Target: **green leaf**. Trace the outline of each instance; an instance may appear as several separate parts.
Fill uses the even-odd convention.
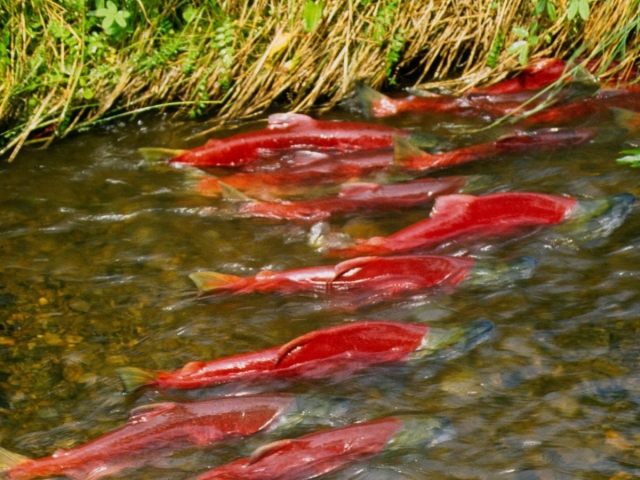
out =
[[[538,0],[538,1],[534,10],[534,15],[538,16],[543,12],[544,12],[547,6],[547,1],[545,0]]]
[[[585,21],[588,19],[589,15],[589,4],[588,0],[580,0],[579,4],[578,5],[578,11],[581,18]]]
[[[527,65],[528,61],[529,49],[529,44],[525,42],[525,45],[520,52],[519,57],[518,55],[519,63],[523,66]]]
[[[581,0],[570,0],[569,7],[568,5],[567,12],[567,17],[569,20],[573,20],[578,12],[579,2]]]
[[[184,21],[188,23],[197,15],[198,10],[191,5],[189,5],[183,10],[182,14]]]
[[[547,3],[547,13],[550,19],[555,22],[557,19],[557,13],[555,5],[550,1],[548,2]]]
[[[311,0],[307,0],[303,8],[304,31],[308,33],[315,29],[322,17],[324,2],[320,1],[316,3]]]
[[[633,168],[640,168],[640,148],[638,149],[634,149],[624,150],[619,153],[628,154],[617,159],[617,163],[622,165],[627,164]]]
[[[527,46],[527,42],[524,40],[520,40],[515,42],[510,46],[508,47],[507,52],[511,54],[513,54],[519,52],[519,51]]]
[[[533,46],[537,44],[539,40],[539,37],[535,35],[528,37],[527,43],[531,46]]]
[[[517,36],[524,37],[528,37],[529,35],[529,31],[522,27],[513,27],[512,30]]]

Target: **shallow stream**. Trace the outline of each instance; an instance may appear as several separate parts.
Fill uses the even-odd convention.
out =
[[[456,430],[454,437],[433,447],[396,452],[329,475],[327,479],[503,479],[634,478],[640,475],[640,238],[637,202],[623,225],[602,241],[576,242],[550,229],[472,249],[453,245],[448,253],[467,254],[490,261],[530,254],[540,262],[531,278],[496,286],[464,287],[418,299],[401,298],[354,310],[330,309],[323,300],[300,296],[254,295],[199,298],[188,274],[204,269],[248,277],[266,268],[277,270],[333,263],[308,244],[311,225],[251,219],[219,219],[207,211],[222,202],[190,191],[188,170],[146,162],[136,150],[141,147],[189,148],[203,143],[204,137],[191,137],[216,123],[182,123],[159,114],[81,134],[44,150],[24,150],[13,164],[0,164],[0,446],[34,458],[75,446],[123,425],[133,407],[162,401],[206,398],[212,395],[247,392],[252,388],[227,386],[184,393],[145,390],[125,396],[114,369],[129,365],[169,371],[195,360],[206,360],[279,345],[312,330],[356,320],[379,319],[426,323],[443,329],[483,317],[495,323],[494,336],[464,355],[415,365],[377,367],[343,381],[311,381],[263,386],[263,390],[287,391],[307,397],[342,397],[353,419],[364,420],[408,411],[448,417]],[[502,156],[433,174],[489,175],[486,191],[525,190],[590,198],[628,192],[640,197],[640,172],[615,163],[619,151],[640,140],[630,134],[611,136],[557,152]],[[264,436],[219,447],[187,451],[159,465],[118,473],[115,478],[183,479],[244,455],[268,439]],[[364,237],[387,234],[429,215],[429,207],[377,215],[356,215],[332,219],[331,226]],[[482,125],[481,120],[428,116],[377,121],[452,137],[463,123]],[[265,126],[259,121],[211,134],[220,137]],[[340,110],[323,115],[324,119],[363,120],[357,113]],[[576,118],[576,122],[608,130],[614,125]],[[469,136],[452,140],[459,145],[471,143]]]

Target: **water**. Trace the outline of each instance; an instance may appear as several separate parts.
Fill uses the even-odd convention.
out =
[[[344,382],[301,382],[295,385],[273,384],[271,388],[313,397],[336,396],[347,398],[351,415],[362,420],[404,412],[431,414],[450,418],[456,436],[428,449],[396,452],[327,476],[333,480],[457,478],[502,479],[631,478],[640,474],[640,269],[640,241],[637,204],[623,225],[604,240],[583,243],[547,229],[514,241],[497,242],[470,253],[489,262],[528,254],[540,262],[532,277],[499,288],[475,286],[416,300],[400,299],[353,311],[329,310],[320,299],[256,295],[199,299],[188,274],[207,269],[245,277],[266,268],[277,270],[332,263],[308,245],[310,226],[249,219],[220,220],[206,213],[220,202],[188,191],[185,170],[148,163],[136,151],[145,146],[184,148],[202,144],[202,139],[182,140],[211,125],[178,122],[167,117],[149,117],[65,139],[48,149],[23,151],[14,164],[0,166],[0,359],[0,446],[35,458],[78,445],[122,425],[133,407],[154,402],[202,398],[252,389],[231,386],[181,393],[148,390],[124,396],[114,369],[127,365],[170,371],[194,360],[205,360],[278,345],[312,330],[354,320],[377,319],[423,322],[442,328],[485,317],[496,324],[494,336],[467,354],[431,364],[378,368]],[[618,151],[638,140],[629,135],[557,152],[508,156],[458,167],[445,173],[491,175],[487,191],[526,190],[590,198],[627,192],[640,196],[637,171],[615,164]],[[263,437],[227,446],[188,451],[158,465],[118,474],[121,478],[187,478],[247,453],[267,439]],[[428,215],[428,207],[401,213],[334,219],[331,227],[368,236],[390,233]],[[387,122],[447,135],[461,126],[452,117],[421,119],[409,116]],[[357,115],[336,110],[324,118],[360,119]],[[252,123],[240,127],[249,130],[262,124]],[[238,130],[216,132],[223,136]]]

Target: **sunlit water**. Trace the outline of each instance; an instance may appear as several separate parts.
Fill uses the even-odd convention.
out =
[[[383,319],[426,323],[443,328],[483,317],[495,322],[494,336],[463,356],[418,364],[378,368],[342,381],[261,385],[261,390],[287,391],[309,397],[345,397],[350,419],[365,420],[401,412],[421,412],[450,418],[456,436],[433,447],[392,453],[327,476],[331,479],[501,479],[630,478],[640,475],[640,241],[637,203],[624,224],[604,240],[583,244],[550,230],[468,251],[461,247],[450,251],[492,261],[524,255],[535,256],[540,263],[531,278],[496,287],[470,287],[417,300],[399,299],[352,311],[332,310],[320,299],[258,295],[199,299],[188,274],[207,269],[246,277],[266,268],[277,270],[333,263],[307,245],[311,226],[250,219],[220,220],[206,212],[221,201],[189,192],[186,170],[144,162],[136,148],[148,146],[183,148],[199,145],[204,139],[183,140],[213,124],[179,123],[168,118],[148,118],[67,139],[46,150],[23,151],[12,165],[0,165],[0,356],[1,447],[36,458],[86,442],[123,424],[132,408],[149,403],[259,390],[229,386],[181,393],[148,390],[124,396],[114,369],[128,365],[170,371],[194,360],[205,360],[279,345],[309,331],[354,320]],[[487,191],[526,190],[590,198],[627,192],[640,196],[639,172],[615,164],[618,151],[639,139],[624,135],[559,152],[502,157],[454,168],[441,174],[491,174]],[[204,450],[189,450],[160,465],[119,473],[120,478],[188,478],[251,452],[257,445],[279,438],[273,434]],[[332,220],[332,227],[368,236],[390,233],[428,215],[427,207],[389,215],[343,217]],[[385,122],[446,135],[458,132],[454,118],[409,117]],[[358,115],[339,111],[325,117],[362,120]],[[263,123],[243,125],[245,129],[259,128]],[[222,137],[238,130],[215,132]]]

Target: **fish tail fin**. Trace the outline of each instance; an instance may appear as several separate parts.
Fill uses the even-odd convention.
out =
[[[151,147],[144,147],[137,150],[147,161],[154,162],[167,159],[176,157],[186,152],[186,150],[176,149],[161,148]]]
[[[122,367],[115,370],[123,386],[125,393],[130,393],[146,385],[154,383],[158,378],[158,374],[155,372],[135,367]]]
[[[610,107],[610,110],[613,112],[615,121],[617,125],[626,129],[632,132],[640,130],[640,113],[626,109],[614,107]]]
[[[203,271],[190,274],[189,277],[196,285],[200,293],[204,293],[225,288],[227,286],[242,280],[242,277],[210,271]]]
[[[10,451],[0,447],[0,477],[2,474],[2,472],[15,466],[33,460],[29,458]]]
[[[408,140],[398,135],[394,135],[394,165],[403,167],[408,160],[426,155],[426,153]]]
[[[227,184],[222,181],[217,181],[220,188],[223,198],[227,200],[240,201],[246,202],[249,201],[256,201],[239,190]]]
[[[374,109],[376,104],[387,99],[388,97],[369,86],[365,83],[361,81],[357,81],[355,86],[356,92],[356,96],[361,108],[362,114],[367,118],[375,117]]]

